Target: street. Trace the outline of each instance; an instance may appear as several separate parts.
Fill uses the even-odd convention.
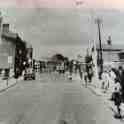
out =
[[[113,112],[107,105],[102,97],[97,96],[94,94],[87,88],[81,84],[81,82],[76,81],[72,81],[72,82],[67,80],[62,76],[55,74],[41,74],[36,81],[21,81],[15,86],[0,94],[0,124],[120,124],[124,122],[113,117]]]

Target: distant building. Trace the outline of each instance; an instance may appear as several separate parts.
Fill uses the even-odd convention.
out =
[[[110,45],[106,44],[102,44],[102,50],[103,60],[103,64],[116,63],[122,62],[122,60],[120,56],[120,52],[121,54],[123,50],[124,52],[124,45],[116,45],[118,44],[114,45],[115,44]],[[99,60],[99,57],[100,51],[98,43],[96,46],[97,54],[97,60]]]
[[[124,62],[124,51],[122,51],[118,53],[120,61],[123,62]]]

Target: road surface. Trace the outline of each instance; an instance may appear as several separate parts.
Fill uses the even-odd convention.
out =
[[[123,122],[122,120],[118,120],[113,117],[113,111],[108,107],[103,98],[99,97],[92,93],[89,89],[82,86],[80,82],[76,81],[71,82],[67,80],[65,80],[63,76],[55,75],[41,74],[36,81],[23,81],[19,82],[16,86],[3,93],[0,94],[0,124],[122,124]]]

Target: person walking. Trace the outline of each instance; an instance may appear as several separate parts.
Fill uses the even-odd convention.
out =
[[[119,66],[118,73],[118,77],[120,84],[122,88],[122,99],[124,102],[124,70],[122,66]]]
[[[102,84],[101,88],[102,88],[104,93],[106,93],[109,87],[109,72],[108,74],[107,70],[104,70],[102,74]]]
[[[88,51],[85,57],[85,63],[87,75],[87,77],[90,83],[92,82],[93,72],[93,68],[92,70],[93,64],[93,62],[92,55],[89,55]]]
[[[69,80],[72,80],[73,66],[73,62],[71,60],[69,63],[69,77],[68,75]]]
[[[81,63],[78,63],[77,66],[77,70],[79,70],[79,75],[81,81],[83,78],[83,68]]]
[[[115,71],[115,68],[111,68],[109,72],[109,78],[110,76],[109,81],[109,90],[112,90],[115,83],[115,79],[117,78]]]
[[[115,82],[113,94],[113,99],[115,107],[116,105],[117,111],[117,115],[116,113],[115,117],[120,118],[121,118],[121,111],[120,107],[122,99],[121,101],[121,86],[119,81],[116,77]]]
[[[88,83],[88,73],[86,67],[86,65],[84,65],[84,70],[83,74],[85,83],[85,87],[87,87]]]

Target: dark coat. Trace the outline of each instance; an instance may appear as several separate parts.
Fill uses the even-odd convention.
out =
[[[123,89],[124,87],[124,71],[123,69],[121,74],[118,70],[118,76],[120,83]]]

